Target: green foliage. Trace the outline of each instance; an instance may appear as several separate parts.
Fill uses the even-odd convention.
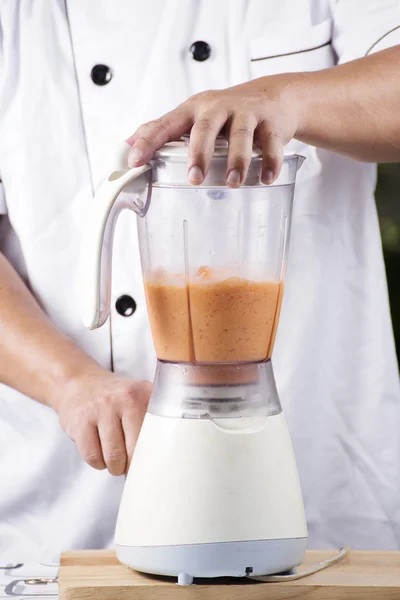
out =
[[[393,326],[397,350],[398,359],[400,364],[400,164],[386,164],[379,166],[378,173],[378,182],[376,192],[376,199],[381,231],[388,284],[391,309]]]

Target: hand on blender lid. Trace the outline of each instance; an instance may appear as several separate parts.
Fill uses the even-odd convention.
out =
[[[296,112],[290,105],[283,102],[278,103],[272,84],[267,100],[261,93],[251,93],[243,86],[236,86],[227,90],[203,92],[192,97],[172,111],[158,119],[142,125],[127,141],[132,148],[128,160],[130,166],[141,166],[153,157],[154,152],[169,141],[178,139],[190,130],[190,140],[188,152],[187,175],[190,182],[195,185],[201,184],[207,175],[217,138],[221,133],[229,141],[227,166],[225,177],[226,185],[235,188],[244,183],[251,159],[254,144],[261,150],[263,157],[261,181],[265,184],[270,184],[278,177],[282,164],[285,144],[295,135],[298,122]]]

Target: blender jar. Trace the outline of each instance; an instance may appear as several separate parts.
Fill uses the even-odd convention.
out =
[[[304,158],[297,155],[285,155],[280,177],[271,185],[262,185],[260,179],[262,158],[261,151],[254,149],[245,184],[236,190],[225,186],[227,147],[216,146],[206,180],[196,188],[187,182],[187,145],[181,141],[165,145],[158,151],[149,165],[135,169],[114,171],[96,197],[96,215],[92,218],[84,250],[84,281],[86,304],[83,311],[88,328],[98,327],[106,320],[109,310],[112,238],[116,218],[122,208],[130,208],[139,215],[138,228],[142,268],[151,330],[158,359],[164,362],[202,364],[225,364],[267,361],[272,353],[282,300],[296,173]]]
[[[138,221],[141,255],[149,318],[158,360],[173,362],[202,363],[236,363],[265,361],[270,358],[274,343],[282,298],[290,229],[295,177],[300,158],[296,156],[286,156],[280,180],[271,186],[263,186],[256,175],[261,169],[261,157],[256,151],[253,156],[250,174],[244,186],[238,189],[227,188],[224,184],[226,161],[226,149],[217,149],[206,182],[198,187],[166,181],[153,183],[151,201],[146,216]],[[186,153],[177,147],[160,151],[154,161],[157,173],[163,174],[179,165],[178,157],[186,159]]]

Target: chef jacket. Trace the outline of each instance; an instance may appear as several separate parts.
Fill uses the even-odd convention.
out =
[[[106,368],[139,379],[153,379],[155,358],[146,311],[134,214],[124,213],[118,224],[114,246],[111,316],[100,330],[85,331],[79,312],[77,270],[82,216],[108,170],[109,152],[143,122],[158,117],[193,94],[206,89],[228,87],[260,76],[323,69],[400,43],[400,2],[393,0],[118,0],[0,0],[0,213],[0,249],[23,278],[54,324]],[[311,546],[400,549],[400,391],[375,199],[376,167],[294,141],[287,148],[308,157],[298,175],[286,289],[273,361],[280,396],[294,445],[304,498]],[[83,462],[74,443],[61,430],[56,412],[3,385],[0,389],[0,556],[10,560],[56,561],[60,551],[70,548],[105,547],[111,544],[124,478],[97,471]]]

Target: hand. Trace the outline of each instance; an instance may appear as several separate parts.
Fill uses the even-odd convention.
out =
[[[275,76],[261,79],[220,91],[207,91],[193,96],[175,109],[158,119],[142,125],[128,141],[132,146],[128,161],[130,166],[141,166],[151,159],[155,151],[169,141],[176,140],[190,130],[190,142],[188,154],[188,179],[193,184],[201,184],[206,176],[215,145],[216,137],[221,133],[228,138],[229,146],[227,165],[226,182],[229,187],[237,187],[244,182],[251,158],[253,143],[261,148],[263,156],[261,181],[266,184],[272,183],[279,174],[283,159],[283,146],[294,137],[298,126],[298,108],[288,92],[290,88],[288,76]]]
[[[61,425],[65,432],[78,446],[81,456],[90,466],[100,470],[107,468],[112,475],[121,475],[127,472],[147,407],[152,385],[145,381],[136,381],[116,375],[100,368],[96,368],[85,372],[71,381],[56,408],[59,415]]]

